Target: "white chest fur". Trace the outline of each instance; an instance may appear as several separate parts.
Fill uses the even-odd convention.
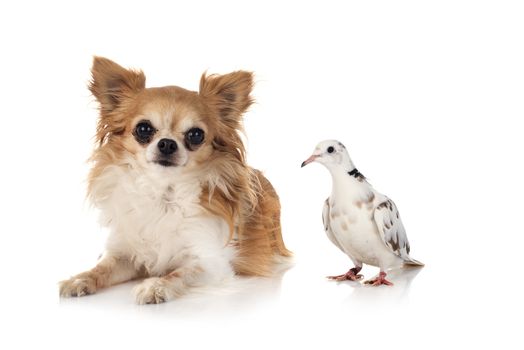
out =
[[[160,275],[182,266],[194,256],[210,253],[214,255],[219,251],[224,250],[229,233],[227,225],[224,220],[206,213],[200,204],[201,186],[196,178],[173,176],[169,173],[145,174],[135,170],[110,167],[96,181],[93,187],[93,197],[95,204],[101,211],[101,223],[109,228],[110,232],[106,246],[108,252],[130,258],[138,268],[144,266],[151,275]]]

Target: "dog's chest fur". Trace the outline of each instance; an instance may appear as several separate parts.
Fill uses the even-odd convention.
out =
[[[109,227],[110,231],[106,247],[108,251],[131,258],[138,267],[144,267],[152,275],[161,275],[169,271],[185,265],[193,256],[204,254],[206,250],[210,250],[223,249],[227,242],[229,231],[224,220],[206,213],[200,204],[201,186],[197,179],[177,176],[162,176],[158,173],[154,177],[133,170],[114,167],[106,170],[94,186],[93,196],[96,204],[101,210],[101,220],[103,225]]]

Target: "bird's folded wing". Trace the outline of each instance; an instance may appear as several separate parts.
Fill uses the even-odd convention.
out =
[[[398,210],[393,201],[386,197],[385,200],[378,204],[374,211],[374,219],[378,228],[379,233],[386,246],[390,248],[393,252],[404,260],[408,262],[412,260],[409,255],[410,247],[404,227],[400,218]]]
[[[326,234],[332,243],[344,252],[344,250],[336,238],[332,230],[330,222],[330,214],[329,197],[325,202],[323,209],[322,217],[323,221],[324,227]]]

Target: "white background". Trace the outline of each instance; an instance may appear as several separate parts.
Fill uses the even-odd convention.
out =
[[[271,348],[350,348],[354,347],[408,349],[452,347],[520,348],[523,315],[521,263],[524,246],[522,165],[524,101],[524,11],[519,1],[361,1],[233,2],[221,0],[207,3],[196,1],[137,2],[4,2],[0,5],[1,227],[0,349],[50,348],[84,349],[105,348]],[[246,116],[250,164],[263,170],[278,190],[282,200],[284,239],[295,255],[295,266],[276,279],[242,280],[221,290],[198,294],[159,306],[135,306],[131,293],[133,282],[78,300],[58,300],[57,282],[92,266],[103,247],[105,233],[98,227],[96,214],[84,200],[86,176],[97,114],[96,106],[86,87],[93,54],[109,57],[127,67],[142,68],[146,74],[148,86],[178,85],[195,91],[201,72],[223,73],[242,68],[256,72],[255,104]],[[331,186],[327,170],[316,164],[300,169],[300,164],[311,152],[318,141],[333,137],[345,143],[356,165],[376,188],[394,199],[400,209],[411,243],[413,256],[427,264],[423,270],[391,274],[395,287],[365,288],[357,284],[328,282],[324,276],[346,271],[351,262],[324,237],[320,211]],[[376,268],[363,269],[368,278],[378,273]]]

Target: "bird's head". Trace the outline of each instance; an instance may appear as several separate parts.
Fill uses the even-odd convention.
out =
[[[301,166],[303,167],[308,164],[313,162],[317,162],[323,164],[329,169],[337,165],[346,165],[347,162],[351,163],[349,156],[345,147],[342,143],[336,140],[327,140],[319,143],[315,148],[312,155],[308,159],[303,162]]]

